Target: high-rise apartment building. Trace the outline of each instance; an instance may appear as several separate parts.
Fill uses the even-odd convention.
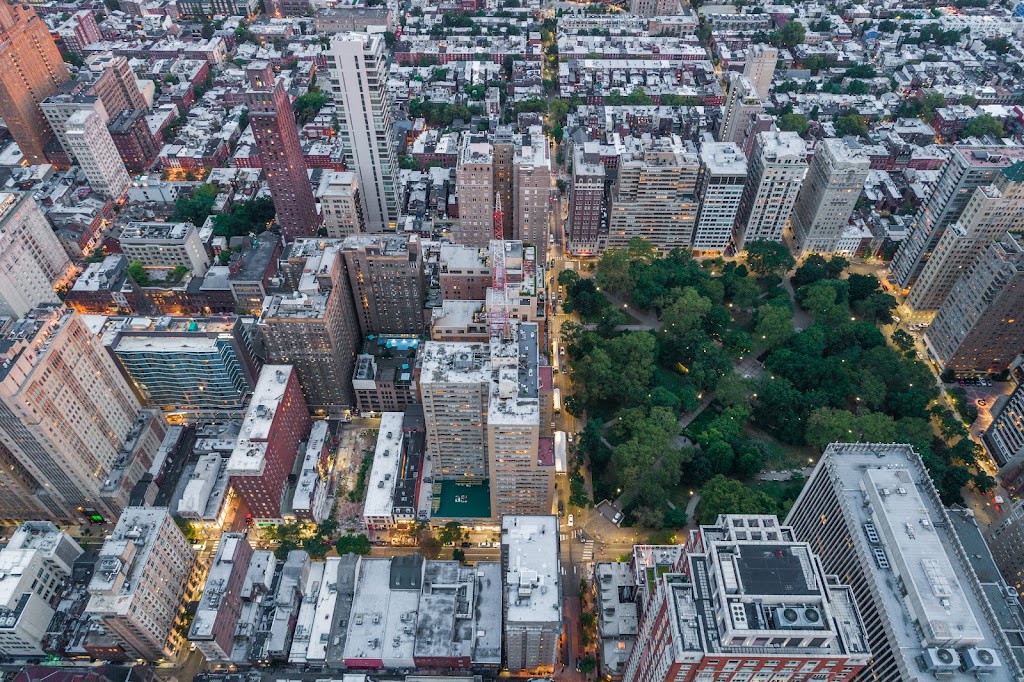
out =
[[[506,668],[512,673],[532,673],[553,675],[556,666],[562,623],[562,605],[558,519],[554,516],[538,515],[507,515],[502,518],[501,554],[504,583],[504,635]]]
[[[536,323],[510,324],[507,335],[491,336],[490,343],[430,342],[423,345],[419,383],[427,431],[427,452],[434,454],[434,476],[436,480],[473,484],[489,483],[491,517],[521,513],[542,513],[550,511],[553,491],[554,461],[547,461],[539,451],[540,419],[540,399],[537,375],[539,332]]]
[[[1024,320],[1021,313],[1024,308],[1024,231],[1009,231],[998,241],[991,243],[959,277],[923,337],[930,351],[943,367],[957,371],[977,371],[998,372],[1008,367],[1024,346]]]
[[[53,140],[53,133],[40,107],[41,102],[58,91],[61,85],[70,80],[70,75],[46,24],[28,4],[11,4],[4,0],[0,2],[0,116],[29,164],[47,163],[45,149]]]
[[[830,253],[835,251],[847,226],[870,169],[870,162],[866,154],[856,143],[846,139],[828,138],[818,143],[805,180],[798,194],[792,213],[792,230],[795,244],[800,253],[813,252]]]
[[[751,82],[758,97],[766,100],[769,96],[778,57],[778,49],[767,44],[755,44],[748,47],[743,73]]]
[[[745,150],[748,139],[754,132],[752,124],[764,110],[764,105],[752,82],[747,76],[735,73],[730,73],[729,86],[726,95],[719,132],[718,141],[724,143],[732,143]]]
[[[1018,680],[1022,672],[1005,636],[996,626],[997,620],[920,456],[909,445],[835,443],[826,448],[786,520],[796,536],[820,556],[826,572],[840,576],[851,586],[867,635],[871,658],[859,679],[895,682],[935,677],[956,682],[974,680],[981,676],[994,681]]]
[[[287,238],[315,235],[320,223],[304,159],[289,95],[282,82],[278,81],[260,88],[251,89],[245,93],[245,103],[248,108],[250,124],[261,159],[276,211],[276,220]]]
[[[58,27],[56,31],[67,51],[80,56],[84,54],[86,46],[102,40],[102,35],[95,15],[92,10],[79,10],[73,14]]]
[[[281,519],[288,477],[293,469],[300,442],[307,438],[311,427],[310,415],[300,387],[297,373],[288,365],[265,365],[261,371],[235,445],[226,467],[232,486],[254,519]]]
[[[610,221],[607,246],[611,248],[624,248],[634,237],[645,238],[660,250],[667,251],[676,248],[689,248],[697,215],[696,187],[699,167],[696,153],[689,144],[685,144],[676,136],[637,141],[637,147],[620,157],[618,177],[611,191]]]
[[[357,235],[344,240],[342,254],[363,336],[386,334],[422,334],[425,329],[424,307],[425,303],[424,264],[420,241],[417,236],[395,235]]]
[[[89,185],[101,196],[115,201],[124,197],[131,183],[131,179],[107,127],[106,117],[98,111],[83,110],[75,111],[64,123],[63,137],[64,149],[67,153],[81,168]]]
[[[108,124],[108,130],[119,154],[128,171],[132,173],[143,173],[149,169],[160,151],[160,147],[153,133],[149,128],[146,119],[146,109],[127,109],[112,118]]]
[[[994,413],[992,423],[982,434],[982,442],[999,468],[1001,484],[1009,491],[1020,491],[1024,485],[1024,384],[1018,384],[1011,394]]]
[[[1024,500],[1018,500],[1012,503],[1005,516],[989,531],[987,542],[997,566],[1005,581],[1019,591],[1024,589]]]
[[[83,552],[82,548],[66,533],[48,521],[31,521],[20,525],[4,548],[0,552],[0,611],[3,615],[0,625],[0,652],[8,658],[45,657],[44,640],[55,613],[54,603],[61,597],[64,586],[70,582],[75,561]]]
[[[552,162],[549,143],[540,126],[532,126],[528,133],[523,134],[513,160],[513,207],[502,204],[502,218],[505,211],[513,210],[513,238],[546,249],[549,240],[552,196]],[[499,239],[503,236],[495,234],[494,238]]]
[[[760,132],[756,137],[749,167],[749,176],[746,184],[736,225],[735,248],[741,251],[747,243],[755,241],[770,241],[781,242],[783,234],[792,214],[794,204],[807,172],[806,149],[804,142],[796,132]]]
[[[360,194],[358,177],[354,172],[325,170],[322,175],[316,196],[321,206],[324,225],[329,238],[341,238],[366,231],[363,213],[363,204]]]
[[[267,362],[294,365],[307,403],[313,410],[337,413],[354,404],[352,389],[352,368],[361,345],[358,320],[352,300],[352,292],[341,256],[341,242],[311,243],[317,247],[298,259],[305,263],[304,271],[294,294],[268,296],[264,302],[258,325]]]
[[[140,261],[144,266],[164,268],[184,267],[197,276],[205,275],[210,265],[210,257],[196,227],[190,222],[152,222],[130,221],[117,239],[122,251],[129,259]]]
[[[96,78],[87,89],[85,93],[98,97],[102,103],[107,116],[112,120],[117,118],[123,111],[148,110],[147,103],[140,90],[135,75],[126,57],[109,52],[93,53],[86,58],[86,68]]]
[[[513,160],[516,152],[515,137],[510,127],[506,126],[498,126],[491,138],[494,178],[493,183],[495,194],[503,209],[501,216],[502,235],[493,237],[500,239],[513,239]]]
[[[236,414],[242,411],[254,388],[258,370],[239,318],[227,316],[222,318],[162,318],[153,323],[146,318],[125,318],[109,321],[103,335],[104,341],[141,400],[146,404],[169,412],[214,415]]]
[[[205,586],[187,637],[201,652],[207,661],[228,665],[231,661],[235,631],[239,624],[242,608],[242,591],[253,554],[253,548],[245,533],[225,533],[221,536],[219,546],[208,571]]]
[[[781,525],[774,515],[720,515],[714,525],[702,525],[692,536],[678,562],[678,570],[657,568],[649,570],[637,555],[634,564],[638,582],[643,585],[638,641],[629,658],[623,677],[624,682],[689,682],[699,680],[809,680],[835,682],[852,680],[871,658],[867,636],[851,588],[827,572],[810,544],[796,540],[792,529]]]
[[[488,479],[486,450],[487,444],[485,417],[489,398],[490,380],[490,352],[487,344],[426,342],[422,347],[420,364],[421,370],[419,382],[427,429],[427,450],[434,458],[434,477],[438,480],[453,480],[465,483],[482,484]]]
[[[680,9],[679,0],[631,0],[629,10],[631,14],[643,16],[666,16],[679,14]]]
[[[954,146],[929,197],[922,205],[911,224],[908,234],[893,258],[891,270],[897,284],[908,289],[916,280],[945,230],[960,218],[976,188],[992,184],[1002,170],[1024,159],[1024,149],[1009,147],[980,147]]]
[[[601,252],[607,239],[607,209],[605,201],[605,191],[606,175],[605,168],[597,154],[588,154],[585,145],[575,145],[573,153],[572,175],[569,190],[569,204],[565,238],[565,250],[574,255],[592,255]]]
[[[149,467],[166,428],[161,416],[140,410],[139,403],[102,344],[78,313],[66,308],[40,307],[3,328],[4,354],[0,369],[0,441],[20,479],[33,482],[30,487],[53,519],[115,518],[126,505],[130,492]]]
[[[490,240],[495,238],[495,177],[493,148],[483,135],[468,135],[464,137],[456,172],[456,192],[459,215],[458,223],[454,227],[453,242],[467,246],[476,247],[486,247]],[[502,212],[511,212],[513,207],[502,205]]]
[[[742,151],[736,144],[729,142],[704,142],[700,154],[700,174],[698,182],[698,193],[700,209],[693,237],[692,248],[695,252],[712,253],[721,253],[731,246],[733,233],[747,177],[747,161]]]
[[[74,271],[67,254],[43,213],[30,193],[0,192],[0,315],[20,317],[36,306],[45,303],[59,303],[55,289],[69,280]]]
[[[539,449],[540,426],[539,347],[541,340],[536,323],[519,324],[512,338],[506,341],[491,340],[491,367],[495,375],[490,383],[486,422],[487,448],[492,516],[499,517],[511,514],[550,514],[554,489],[554,473],[553,449],[548,461]]]
[[[1003,169],[997,176],[994,184],[976,188],[959,219],[948,227],[939,239],[932,254],[926,262],[912,288],[907,303],[915,310],[935,310],[943,303],[959,277],[992,242],[1002,237],[1008,230],[1024,228],[1024,161]]]
[[[76,83],[71,83],[64,87],[61,92],[45,99],[40,105],[44,115],[61,147],[67,155],[66,163],[60,163],[61,166],[75,161],[74,153],[69,149],[69,144],[67,136],[67,123],[72,116],[80,112],[97,113],[105,124],[109,118],[103,102],[98,96],[89,94],[78,87]],[[59,163],[55,157],[51,162]]]
[[[396,186],[397,165],[392,134],[392,114],[385,86],[387,68],[383,34],[351,32],[332,36],[328,58],[331,63],[331,82],[340,123],[339,136],[345,148],[349,167],[357,174],[363,203],[367,232],[379,232],[395,229],[398,215],[398,202]]]
[[[153,662],[163,659],[180,646],[180,635],[174,631],[186,585],[196,557],[192,548],[167,508],[129,507],[121,514],[116,526],[104,542],[89,588],[90,597],[86,611],[112,638],[137,657]]]

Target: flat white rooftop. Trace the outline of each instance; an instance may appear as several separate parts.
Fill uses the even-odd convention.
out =
[[[506,577],[506,625],[537,623],[553,623],[561,621],[560,561],[558,519],[554,516],[535,516],[511,515],[502,517],[502,533],[503,557],[507,556]]]
[[[230,475],[260,475],[263,469],[268,439],[275,415],[283,396],[293,369],[292,365],[265,365],[261,371],[240,431],[236,445],[228,461],[227,468]]]

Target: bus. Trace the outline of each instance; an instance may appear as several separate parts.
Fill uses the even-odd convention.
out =
[[[561,393],[559,388],[553,388],[553,411],[556,413],[560,413],[561,409]]]

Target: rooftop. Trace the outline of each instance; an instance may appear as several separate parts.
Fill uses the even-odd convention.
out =
[[[132,608],[134,592],[148,562],[162,525],[169,516],[168,508],[128,507],[122,513],[115,528],[104,543],[100,551],[100,558],[89,586],[91,597],[87,611],[94,614],[124,615]]]
[[[184,240],[197,229],[191,222],[129,222],[119,237],[119,241],[123,243],[145,243],[157,241],[168,241],[179,242]]]
[[[962,544],[955,531],[922,462],[909,445],[859,444],[832,444],[818,465],[836,490],[842,491],[840,499],[848,519],[864,532],[858,545],[867,556],[862,561],[867,579],[879,587],[873,591],[893,628],[899,649],[908,661],[924,654],[928,649],[956,647],[990,647],[998,665],[990,678],[994,681],[1017,679],[1020,674],[1002,635],[995,632],[990,624],[994,619],[990,604],[978,582]],[[974,680],[973,674],[955,670],[947,680]],[[897,578],[904,587],[905,597],[886,588]]]
[[[367,483],[363,513],[364,517],[390,517],[393,512],[393,499],[399,471],[403,437],[402,427],[404,414],[400,412],[384,412],[381,417],[373,463]]]
[[[234,449],[228,461],[227,468],[229,475],[262,475],[269,436],[276,412],[284,395],[290,377],[293,371],[292,365],[265,365],[262,369],[251,399]]]
[[[502,518],[502,556],[507,556],[506,591],[506,628],[510,625],[536,623],[561,623],[561,606],[559,536],[558,519],[554,516],[535,516],[507,515]]]
[[[745,176],[747,172],[747,160],[742,150],[731,142],[706,142],[701,146],[700,157],[703,165],[712,175],[727,176]]]
[[[220,609],[222,600],[243,548],[243,543],[249,543],[244,533],[226,533],[221,536],[219,547],[208,572],[205,586],[188,635],[190,640],[212,639],[214,635],[213,628]]]
[[[795,161],[806,162],[806,145],[804,141],[796,132],[774,131],[758,133],[758,139],[761,145],[762,152],[765,158],[774,161]]]

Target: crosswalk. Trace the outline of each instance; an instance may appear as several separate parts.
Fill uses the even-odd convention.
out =
[[[594,555],[594,544],[595,544],[593,540],[588,540],[584,545],[584,549],[582,559],[583,562],[592,562]]]

